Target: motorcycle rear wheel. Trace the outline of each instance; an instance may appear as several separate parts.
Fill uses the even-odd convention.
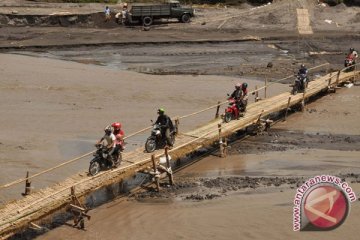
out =
[[[233,114],[229,112],[227,112],[224,117],[224,121],[227,123],[231,121],[232,120],[232,116]]]
[[[92,176],[94,176],[100,172],[100,166],[99,162],[95,161],[93,162],[91,162],[89,168],[89,174]]]
[[[157,146],[156,147],[156,143],[155,139],[150,139],[152,138],[148,139],[147,140],[145,144],[145,148],[146,152],[150,153],[155,151]]]
[[[117,159],[115,163],[115,167],[117,167],[121,164],[122,160],[122,155],[120,151],[117,157]]]
[[[174,145],[175,143],[175,136],[176,135],[172,134],[171,133],[170,138],[171,145]]]

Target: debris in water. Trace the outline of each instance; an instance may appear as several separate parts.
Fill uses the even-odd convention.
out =
[[[327,22],[325,23],[332,24],[333,21],[328,19],[327,19],[323,21]]]

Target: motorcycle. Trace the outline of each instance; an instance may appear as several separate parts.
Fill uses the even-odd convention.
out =
[[[225,110],[224,121],[227,123],[231,121],[233,119],[237,119],[241,116],[242,116],[241,112],[244,112],[246,109],[247,101],[245,100],[241,100],[240,109],[238,109],[236,102],[236,101],[234,98],[230,98],[228,107]]]
[[[161,131],[161,126],[158,124],[154,124],[152,129],[151,134],[147,139],[145,144],[145,148],[146,152],[150,153],[156,150],[156,149],[163,148],[166,146],[166,137],[164,136],[163,135]],[[174,130],[170,130],[170,140],[172,145],[174,145],[175,141],[175,136],[176,132]]]
[[[106,146],[105,146],[101,144],[96,144],[97,151],[93,154],[94,158],[90,161],[89,169],[89,173],[92,177],[93,176],[97,174],[102,170],[108,169],[110,168],[119,166],[122,160],[122,155],[121,153],[122,149],[115,151],[112,157],[113,157],[114,161],[113,161],[109,155],[109,151]]]
[[[347,70],[348,71],[352,71],[356,68],[354,67],[350,67],[351,66],[355,64],[354,58],[352,54],[349,54],[346,58],[344,62],[344,65],[345,67],[349,67]]]
[[[303,92],[308,85],[307,75],[305,74],[299,74],[296,76],[295,83],[293,85],[292,94],[295,95],[299,92]]]

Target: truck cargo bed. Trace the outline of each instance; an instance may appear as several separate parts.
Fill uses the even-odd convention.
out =
[[[171,13],[169,5],[133,5],[131,11],[131,13],[133,17],[146,16],[170,16]]]

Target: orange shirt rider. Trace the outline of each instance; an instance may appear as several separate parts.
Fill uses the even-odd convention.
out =
[[[112,126],[114,130],[113,129],[113,133],[115,136],[115,142],[116,146],[120,147],[120,149],[123,149],[124,147],[124,139],[123,139],[125,134],[123,130],[121,128],[121,123],[117,122],[115,122],[110,126]]]

